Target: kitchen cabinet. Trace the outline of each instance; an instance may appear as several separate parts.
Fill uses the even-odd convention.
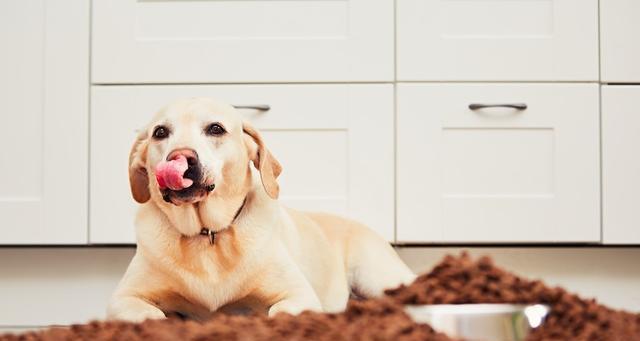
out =
[[[598,0],[491,1],[397,0],[397,79],[401,81],[598,81]]]
[[[92,61],[93,83],[230,83],[392,81],[394,77],[394,0],[382,0],[248,1],[174,1],[97,0],[93,2],[93,56]]]
[[[0,212],[3,222],[0,226],[0,244],[83,244],[87,242],[88,113],[89,79],[89,1],[73,0],[55,1],[51,0],[23,1],[0,1],[0,40],[4,42],[3,51],[0,57],[0,98],[3,108],[3,130],[0,139],[3,150],[0,156]]]
[[[601,72],[602,82],[609,83],[640,83],[640,30],[640,2],[636,0],[602,0],[600,3],[600,11],[601,63]]]
[[[599,137],[598,84],[443,84],[400,84],[397,94],[397,237],[398,242],[427,243],[479,243],[600,242]]]
[[[348,215],[369,225],[389,240],[411,243],[522,243],[553,242],[589,243],[600,242],[600,178],[599,71],[605,83],[640,83],[635,15],[639,6],[632,0],[536,0],[512,1],[357,0],[278,1],[136,1],[132,0],[60,1],[6,1],[0,6],[6,52],[2,55],[0,89],[10,121],[0,140],[7,147],[0,159],[3,165],[0,183],[0,213],[7,221],[0,236],[0,244],[92,244],[133,243],[132,223],[135,207],[128,190],[126,160],[135,133],[158,108],[178,97],[199,96],[216,97],[237,104],[271,104],[271,112],[242,111],[261,130],[286,168],[281,180],[284,205]],[[624,150],[635,144],[634,88],[603,86],[603,239],[605,243],[635,243],[632,191],[634,185],[633,160]],[[526,103],[526,110],[503,108],[468,109],[470,103]],[[598,4],[600,8],[600,52],[598,48]]]
[[[603,191],[603,243],[608,244],[640,244],[640,159],[638,149],[640,145],[640,117],[637,112],[640,105],[640,86],[602,86],[602,145]]]

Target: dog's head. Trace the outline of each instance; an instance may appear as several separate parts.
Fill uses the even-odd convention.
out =
[[[261,136],[255,128],[243,121],[233,106],[209,99],[195,98],[176,101],[158,112],[147,127],[139,134],[131,150],[129,160],[129,177],[132,195],[137,202],[142,203],[152,200],[179,205],[192,204],[216,196],[220,197],[246,195],[251,175],[249,162],[251,161],[259,172],[264,189],[271,198],[276,199],[279,193],[279,187],[276,180],[281,171],[281,166],[266,147]],[[173,160],[179,157],[185,157],[188,167],[183,176],[193,182],[190,186],[177,190],[161,187],[156,180],[155,171],[160,163]]]

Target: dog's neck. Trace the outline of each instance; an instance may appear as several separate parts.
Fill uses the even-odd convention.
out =
[[[247,194],[242,202],[241,206],[238,208],[232,220],[227,227],[221,228],[223,229],[214,230],[204,226],[201,228],[200,235],[205,236],[209,239],[210,244],[213,245],[215,241],[215,237],[217,233],[232,226],[242,211],[246,204],[246,203],[248,196]],[[200,221],[203,221],[202,217],[200,217]],[[194,205],[198,206],[198,203],[194,204]]]
[[[250,199],[250,193],[243,193],[233,196],[228,196],[224,198],[221,196],[210,197],[205,200],[193,205],[197,220],[199,221],[199,227],[208,229],[215,232],[225,229],[235,221]]]

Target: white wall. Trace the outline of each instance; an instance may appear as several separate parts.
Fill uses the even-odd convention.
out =
[[[0,327],[4,329],[30,328],[51,324],[65,324],[71,322],[82,322],[104,316],[104,309],[111,293],[117,284],[134,252],[132,247],[113,247],[109,248],[0,248]],[[541,278],[550,284],[558,284],[586,296],[594,296],[604,303],[617,308],[640,311],[640,269],[637,264],[640,254],[640,249],[626,248],[471,248],[472,255],[491,254],[499,265],[523,275]],[[428,269],[448,252],[458,253],[460,248],[426,247],[400,247],[399,253],[413,269],[420,272]]]
[[[111,293],[117,284],[134,252],[134,248],[0,248],[0,322],[0,326],[19,327],[30,327],[51,324],[65,324],[71,322],[83,322],[90,319],[103,317],[106,304]]]

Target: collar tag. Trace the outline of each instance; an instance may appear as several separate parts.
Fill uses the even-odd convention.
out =
[[[215,240],[215,232],[207,228],[202,228],[200,232],[200,235],[204,235],[208,236],[210,244],[213,245]]]

